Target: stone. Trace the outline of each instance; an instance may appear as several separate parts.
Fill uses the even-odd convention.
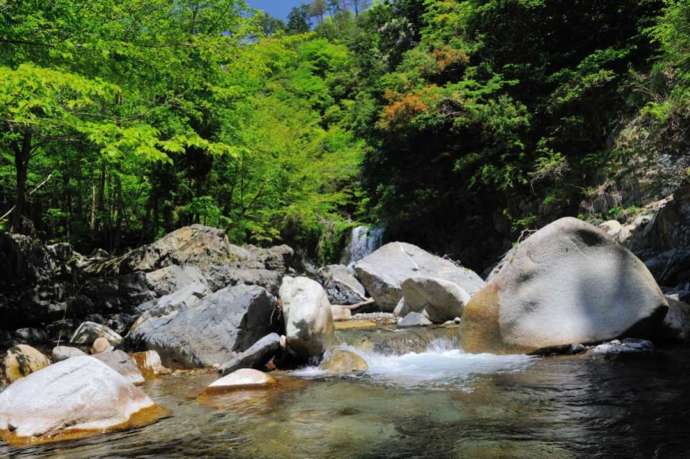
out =
[[[123,340],[122,336],[117,333],[106,326],[94,322],[86,321],[79,326],[69,341],[73,344],[88,345],[86,346],[93,344],[97,338],[105,338],[108,342],[114,346],[118,346]]]
[[[98,337],[93,343],[91,349],[91,354],[98,354],[111,351],[113,350],[113,347],[108,340],[104,337]]]
[[[67,359],[34,373],[14,383],[0,394],[0,439],[13,444],[34,444],[71,439],[144,425],[158,419],[164,412],[152,400],[118,373],[97,359],[87,356]]]
[[[669,310],[665,317],[661,334],[657,337],[659,341],[680,342],[690,342],[690,305],[671,297],[666,296],[669,304]]]
[[[292,277],[286,276],[283,280],[279,293],[282,304],[286,328],[287,348],[300,359],[308,361],[319,361],[327,348],[332,344],[334,337],[334,327],[331,306],[325,291],[319,283],[305,277]]]
[[[618,340],[613,340],[609,342],[597,345],[590,350],[590,353],[596,355],[603,355],[629,353],[651,352],[655,350],[653,343],[651,341],[639,339],[631,339]]]
[[[320,366],[321,369],[332,375],[341,375],[360,374],[365,373],[368,369],[368,365],[364,359],[359,355],[350,351],[339,349],[335,349],[329,353]]]
[[[343,265],[329,265],[322,268],[318,271],[319,276],[326,291],[330,302],[335,305],[353,305],[366,301],[366,293],[364,288],[361,283],[357,280],[352,271]]]
[[[74,347],[62,346],[55,346],[52,350],[51,355],[54,361],[59,362],[70,358],[88,355],[79,349]]]
[[[195,305],[202,298],[211,292],[208,286],[204,283],[192,283],[175,292],[164,296],[158,299],[147,302],[137,307],[137,311],[141,314],[131,327],[135,328],[140,324],[154,317],[161,317]]]
[[[403,318],[399,320],[397,324],[398,328],[403,328],[420,327],[432,325],[432,323],[423,313],[415,312],[410,312]]]
[[[625,242],[630,236],[630,231],[619,222],[615,220],[610,220],[600,224],[599,227],[603,232],[613,240],[619,243]]]
[[[225,288],[207,296],[188,308],[158,317],[152,317],[132,327],[126,338],[128,348],[135,351],[156,350],[166,366],[176,368],[212,367],[222,365],[234,357],[236,353],[244,351],[265,335],[283,330],[283,322],[276,299],[262,287],[240,285]]]
[[[332,316],[334,321],[342,321],[351,320],[352,316],[352,312],[350,308],[342,306],[333,306],[332,304],[331,309]]]
[[[272,386],[276,384],[276,380],[271,376],[255,369],[244,368],[235,371],[215,381],[208,386],[207,390],[215,391],[216,390],[239,390],[264,388]]]
[[[167,295],[180,290],[192,284],[196,284],[205,285],[208,291],[207,281],[199,268],[191,265],[172,265],[150,272],[146,273],[146,280],[153,291],[159,296]]]
[[[246,350],[238,354],[229,361],[219,368],[219,372],[226,375],[242,368],[262,369],[277,354],[285,347],[285,339],[276,333],[272,333],[263,337]]]
[[[456,284],[439,278],[423,277],[412,277],[402,282],[403,300],[408,311],[420,312],[424,311],[426,316],[434,323],[442,323],[462,316],[464,305],[469,301],[470,296],[463,288]]]
[[[170,374],[171,370],[163,366],[162,361],[159,354],[155,351],[150,350],[150,351],[139,352],[131,355],[139,369],[145,378],[163,375]]]
[[[136,385],[145,383],[145,379],[134,360],[126,353],[120,350],[113,350],[94,354],[93,357],[104,363],[117,372],[126,378],[128,382]]]
[[[381,309],[385,312],[392,312],[403,295],[401,284],[407,279],[414,277],[431,277],[453,282],[462,287],[470,296],[484,287],[484,281],[472,270],[457,265],[451,261],[431,254],[414,245],[401,242],[394,242],[385,245],[355,264],[355,269],[357,277]]]
[[[28,345],[20,344],[10,348],[7,352],[3,363],[5,368],[5,376],[10,383],[18,380],[42,369],[50,365],[50,360],[38,350]]]
[[[466,352],[496,352],[505,353],[530,352],[540,348],[580,343],[593,343],[624,337],[647,338],[657,332],[668,309],[668,303],[649,271],[630,251],[610,239],[596,227],[574,218],[563,218],[548,225],[533,234],[515,248],[500,270],[483,290],[474,295],[464,309],[461,327],[462,334],[461,343]]]
[[[25,343],[36,344],[42,344],[48,342],[48,337],[45,331],[34,328],[23,328],[15,331],[15,337],[16,341]]]

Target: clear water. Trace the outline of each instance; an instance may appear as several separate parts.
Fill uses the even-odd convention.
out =
[[[363,377],[326,378],[315,369],[306,369],[296,374],[280,376],[281,388],[267,391],[247,391],[197,400],[196,395],[216,377],[212,374],[170,376],[149,382],[143,387],[152,398],[172,411],[173,416],[146,428],[68,443],[16,450],[0,444],[0,457],[151,457],[322,458],[473,457],[485,458],[514,457],[528,458],[611,457],[690,457],[690,351],[680,349],[614,359],[574,357],[536,359],[524,356],[469,355],[452,348],[452,341],[434,340],[423,351],[386,355],[372,351],[362,351],[371,368]]]

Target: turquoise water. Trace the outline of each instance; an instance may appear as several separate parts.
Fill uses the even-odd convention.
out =
[[[67,443],[16,450],[0,444],[0,456],[27,457],[184,457],[291,458],[502,457],[547,458],[589,457],[690,457],[690,424],[686,419],[690,408],[690,351],[674,350],[614,359],[583,357],[534,358],[523,356],[470,355],[455,349],[453,341],[434,337],[421,352],[385,353],[360,349],[371,369],[361,377],[326,378],[314,367],[280,377],[281,387],[265,391],[248,391],[200,399],[195,396],[217,376],[213,374],[167,376],[147,383],[143,388],[151,397],[171,410],[172,416],[146,428]]]

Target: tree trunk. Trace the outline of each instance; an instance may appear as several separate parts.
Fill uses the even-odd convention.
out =
[[[14,145],[16,176],[16,193],[15,208],[12,214],[11,225],[11,231],[16,232],[23,232],[22,218],[25,212],[26,204],[26,191],[28,168],[31,150],[31,132],[25,132],[22,139],[21,144],[17,141]]]

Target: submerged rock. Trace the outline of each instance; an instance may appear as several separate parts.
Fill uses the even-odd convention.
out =
[[[323,287],[313,280],[303,277],[284,277],[280,290],[280,298],[282,302],[286,328],[287,348],[300,359],[313,361],[319,360],[325,351],[332,343],[334,335],[334,327],[330,303]]]
[[[108,366],[92,357],[85,356],[71,358],[48,367],[16,382],[0,394],[0,438],[12,444],[33,444],[79,438],[108,431],[140,426],[157,420],[163,413],[149,397]]]
[[[248,368],[261,369],[279,352],[285,347],[285,339],[276,333],[272,333],[255,342],[251,347],[240,353],[220,367],[219,371],[223,374],[228,374],[242,368]]]
[[[282,318],[275,298],[262,287],[241,285],[223,289],[205,297],[191,307],[159,317],[152,317],[134,326],[127,336],[127,345],[134,350],[157,350],[166,366],[179,367],[210,367],[222,365],[234,357],[236,353],[244,351],[262,337],[275,331],[281,331],[283,327]]]
[[[436,278],[426,277],[413,277],[403,281],[402,286],[404,307],[407,311],[418,312],[424,312],[428,319],[435,323],[442,323],[462,316],[464,306],[470,300],[470,295],[461,287],[455,283]]]
[[[597,345],[591,349],[590,353],[597,355],[605,355],[627,353],[651,352],[656,349],[651,341],[639,339],[629,339],[617,340],[613,340],[609,342]]]
[[[324,288],[326,291],[330,302],[335,305],[352,305],[360,303],[366,300],[366,293],[364,287],[356,278],[353,272],[344,265],[329,265],[320,269],[318,273],[321,278]]]
[[[114,350],[116,351],[111,351],[94,354],[93,357],[104,363],[127,379],[131,384],[143,384],[145,380],[136,363],[128,354],[120,350]]]
[[[115,346],[119,345],[123,340],[122,336],[117,333],[108,327],[94,322],[86,321],[80,325],[73,335],[70,341],[72,344],[87,345],[91,345],[99,338],[104,338],[111,344]]]
[[[451,261],[431,254],[414,245],[400,242],[393,242],[385,245],[355,264],[355,269],[358,278],[383,311],[392,312],[403,295],[401,284],[407,279],[415,277],[431,277],[453,282],[465,290],[471,296],[484,286],[484,282],[476,273],[469,269],[461,267]]]
[[[573,218],[564,218],[542,228],[516,247],[504,261],[500,270],[486,287],[476,294],[465,307],[461,326],[463,348],[469,352],[528,352],[541,348],[579,343],[601,342],[623,336],[648,337],[657,332],[668,309],[668,303],[647,268],[630,251],[613,241],[594,226]]]
[[[271,386],[276,384],[276,380],[269,375],[255,369],[244,368],[235,371],[215,381],[208,386],[207,391],[228,390],[236,390],[262,388]]]
[[[321,369],[333,375],[337,375],[360,374],[365,373],[368,369],[368,365],[364,359],[359,355],[350,351],[339,349],[335,349],[329,353],[320,366]]]
[[[9,349],[4,359],[5,374],[9,382],[13,382],[18,380],[42,369],[50,365],[50,360],[38,350],[28,345],[20,344]]]
[[[59,362],[65,360],[69,358],[83,356],[88,355],[79,349],[74,347],[64,346],[57,346],[52,349],[51,355],[54,361]]]

